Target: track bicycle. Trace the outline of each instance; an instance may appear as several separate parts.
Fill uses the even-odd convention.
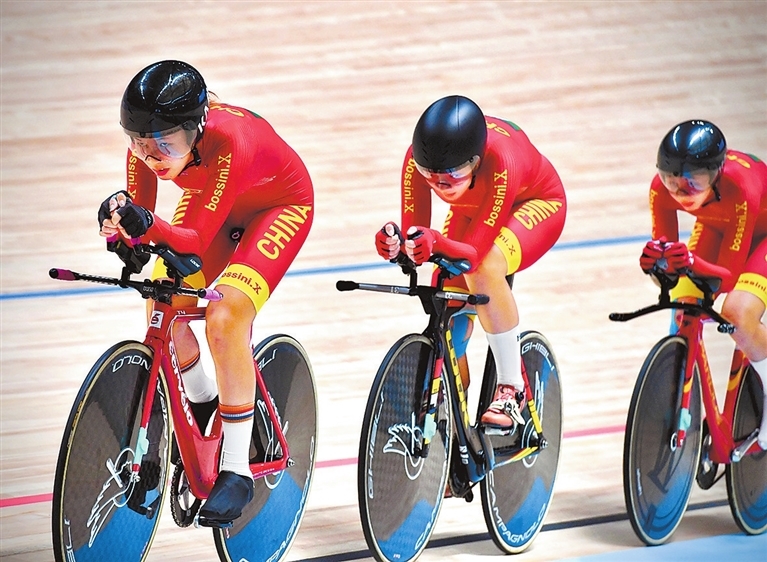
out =
[[[637,536],[647,545],[658,545],[668,541],[678,526],[687,507],[694,480],[703,489],[709,489],[724,475],[726,480],[729,505],[736,524],[745,534],[754,535],[767,531],[767,453],[756,443],[763,407],[761,381],[737,347],[733,354],[723,411],[719,409],[703,339],[703,323],[715,322],[720,333],[733,333],[734,327],[712,308],[721,280],[686,274],[704,295],[697,303],[672,302],[669,293],[678,281],[678,275],[669,275],[656,267],[652,272],[661,289],[658,303],[630,313],[613,313],[608,317],[614,321],[626,321],[660,310],[672,309],[682,312],[678,332],[663,338],[652,348],[639,373],[629,407],[624,441],[623,468],[624,497],[630,522]]]
[[[57,562],[145,561],[159,524],[164,497],[169,496],[174,522],[183,528],[195,522],[202,502],[212,489],[218,473],[223,424],[217,412],[213,415],[209,433],[197,424],[184,390],[171,330],[174,323],[204,321],[206,307],[172,308],[172,295],[188,295],[211,301],[222,298],[216,290],[184,288],[182,278],[202,268],[198,256],[180,255],[163,246],[135,245],[129,256],[121,255],[125,264],[120,279],[82,274],[64,269],[50,269],[50,277],[61,280],[79,280],[135,289],[145,298],[154,301],[145,341],[123,341],[110,347],[94,364],[77,394],[64,431],[55,472],[52,514],[54,557]],[[219,559],[225,562],[282,560],[292,545],[305,510],[315,462],[317,411],[315,382],[307,354],[296,340],[286,335],[271,335],[252,349],[256,370],[256,413],[250,449],[250,466],[255,482],[255,496],[229,528],[213,528],[213,536]],[[162,257],[167,267],[169,280],[132,280],[130,274],[139,273],[151,253]],[[170,454],[173,433],[181,460],[172,466]],[[173,468],[170,486],[165,485]]]
[[[426,546],[433,531],[448,487],[452,496],[472,501],[474,486],[479,482],[485,521],[494,543],[505,553],[519,553],[526,549],[538,534],[550,506],[558,464],[562,432],[562,402],[559,372],[551,346],[541,334],[530,330],[521,336],[522,363],[527,407],[522,411],[526,422],[507,436],[485,434],[480,422],[470,423],[467,398],[463,387],[449,327],[451,318],[465,307],[488,303],[488,296],[443,291],[444,281],[470,269],[467,260],[450,260],[434,255],[430,260],[440,269],[434,286],[417,285],[416,265],[402,254],[397,260],[410,281],[408,287],[338,281],[338,291],[363,290],[418,297],[429,320],[424,333],[404,335],[391,347],[376,374],[365,409],[360,438],[357,483],[360,515],[367,546],[378,561],[406,562],[417,558]],[[488,349],[476,420],[492,401],[496,383],[495,363]]]

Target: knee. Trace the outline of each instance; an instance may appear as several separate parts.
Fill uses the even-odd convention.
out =
[[[756,307],[752,306],[749,299],[750,295],[746,293],[734,292],[727,296],[722,307],[722,315],[731,323],[735,326],[737,331],[748,333],[754,330],[760,324],[761,316]]]
[[[206,314],[206,334],[209,345],[212,350],[219,349],[229,346],[233,342],[239,342],[250,338],[250,328],[251,322],[243,319],[241,314],[229,306],[221,306],[222,303],[215,303],[219,306],[209,305]]]
[[[508,268],[505,257],[501,251],[497,246],[493,245],[488,253],[471,274],[467,274],[467,278],[472,279],[475,283],[480,282],[484,282],[505,278]]]

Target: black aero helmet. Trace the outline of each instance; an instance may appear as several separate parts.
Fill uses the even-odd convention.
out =
[[[417,123],[413,135],[412,145],[415,162],[422,168],[432,172],[445,172],[463,165],[475,157],[484,155],[487,138],[487,128],[485,118],[480,108],[471,100],[463,96],[453,95],[438,100],[430,105],[424,112]]]
[[[175,128],[202,133],[208,108],[208,93],[203,78],[197,70],[187,63],[174,60],[165,60],[153,64],[140,71],[129,83],[122,98],[120,124],[128,135],[135,137],[148,137]]]
[[[699,120],[690,120],[677,125],[670,130],[663,139],[658,150],[657,161],[657,168],[661,171],[677,176],[683,176],[695,170],[701,170],[718,171],[723,164],[726,151],[726,143],[723,133],[713,124],[707,121]]]

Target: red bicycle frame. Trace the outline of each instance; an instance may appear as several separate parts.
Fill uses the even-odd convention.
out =
[[[701,386],[702,398],[711,439],[709,454],[710,460],[716,463],[726,464],[761,450],[755,439],[748,438],[742,441],[735,442],[732,431],[732,423],[737,396],[744,373],[749,364],[742,351],[736,348],[733,354],[727,388],[724,410],[720,413],[710,368],[703,341],[703,326],[706,320],[697,314],[684,313],[682,319],[678,334],[687,341],[688,346],[676,438],[679,447],[683,444],[686,436],[686,430],[690,424],[690,416],[689,412],[695,367],[697,366]]]
[[[216,411],[210,435],[204,435],[192,415],[190,404],[185,392],[171,330],[174,322],[191,322],[205,319],[206,307],[189,307],[175,308],[162,302],[155,301],[144,344],[152,349],[154,359],[151,365],[147,389],[156,389],[161,366],[168,390],[174,429],[182,461],[192,493],[199,499],[207,498],[217,478],[222,432],[221,418]],[[258,365],[254,362],[257,388],[264,399],[266,410],[274,428],[274,432],[282,452],[280,459],[250,464],[252,476],[256,479],[284,470],[288,467],[290,458],[288,444],[278,416],[271,401]],[[155,392],[147,392],[142,417],[133,472],[137,476],[141,463],[141,458],[147,449],[147,431]]]

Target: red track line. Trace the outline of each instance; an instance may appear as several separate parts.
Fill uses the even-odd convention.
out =
[[[41,494],[0,499],[0,508],[27,505],[52,501],[52,493]],[[620,425],[566,432],[562,435],[564,439],[601,435],[612,433],[623,432],[626,426]],[[336,459],[316,462],[316,468],[328,468],[352,465],[357,463],[357,458],[348,458],[344,459]]]
[[[565,439],[600,435],[623,432],[625,431],[625,425],[618,425],[614,426],[609,426],[605,427],[563,432],[563,438]]]
[[[12,498],[6,498],[0,499],[0,508],[15,506],[25,505],[44,502],[52,501],[52,492],[47,494],[42,494]]]

